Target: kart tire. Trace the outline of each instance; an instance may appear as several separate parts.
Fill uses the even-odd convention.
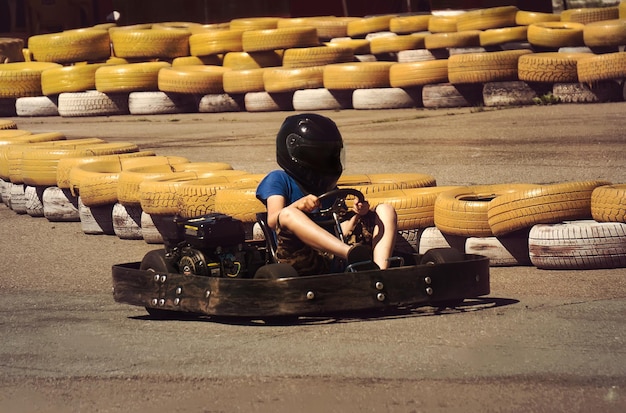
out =
[[[134,63],[115,65],[106,65],[98,69],[95,74],[95,85],[98,92],[110,94],[115,94],[145,91],[159,91],[159,73],[161,69],[170,68],[172,64],[165,62],[142,62],[140,63]]]
[[[85,206],[80,196],[78,199],[78,208],[82,232],[89,235],[115,235],[113,227],[113,219],[112,214],[113,204],[104,205],[91,207]]]
[[[527,37],[529,43],[534,46],[556,49],[563,47],[573,47],[584,46],[583,32],[584,24],[575,22],[567,22],[559,21],[557,22],[547,22],[533,23],[528,26]]]
[[[298,275],[297,271],[290,264],[282,263],[274,263],[272,264],[268,264],[261,267],[255,272],[254,277],[256,279],[266,279],[273,280],[283,278],[288,278],[297,277]]]
[[[244,30],[210,30],[192,34],[189,39],[190,56],[205,56],[221,54],[232,52],[243,52],[242,37]]]
[[[107,30],[88,28],[90,29],[80,29],[68,30],[57,33],[40,34],[32,36],[28,38],[28,48],[35,61],[44,62],[53,62],[63,64],[88,61],[102,61],[111,55],[109,34]]]
[[[548,224],[571,220],[587,219],[591,218],[591,195],[594,189],[603,185],[611,184],[605,181],[582,181],[540,186],[530,189],[523,189],[497,197],[488,204],[488,224],[495,236],[503,235],[539,224]]]
[[[232,52],[228,53],[224,56],[222,65],[223,67],[232,69],[233,71],[258,69],[268,67],[277,67],[282,65],[282,58],[280,54],[272,50],[273,51],[253,52]]]
[[[593,190],[591,198],[591,210],[593,219],[600,222],[619,222],[626,223],[626,184],[599,186]]]
[[[626,21],[622,19],[614,19],[594,22],[584,25],[583,34],[584,44],[589,47],[618,47],[626,44]]]
[[[420,265],[435,265],[449,263],[460,262],[465,260],[465,254],[454,248],[435,248],[427,251],[421,258]],[[463,303],[464,298],[460,298],[458,299],[454,299],[431,303],[440,310],[448,308],[454,309]]]
[[[626,224],[614,222],[599,223],[591,220],[586,221],[573,221],[555,224],[539,224],[532,227],[529,236],[529,244],[530,258],[534,266],[541,269],[568,270],[597,269],[606,268],[621,268],[626,267]]]
[[[140,270],[149,271],[156,274],[163,275],[169,273],[174,273],[178,271],[165,259],[165,250],[163,249],[149,251],[145,256],[144,256],[140,264]],[[187,314],[175,311],[149,307],[146,306],[145,308],[151,318],[160,320],[177,319],[185,316]]]
[[[135,29],[117,29],[109,31],[113,55],[117,57],[132,59],[144,59],[144,60],[156,58],[171,59],[184,56],[189,56],[189,38],[192,34],[186,30],[164,29],[145,29],[137,28]]]
[[[610,53],[599,55],[592,55],[592,57],[578,61],[577,67],[578,81],[588,83],[604,80],[617,80],[626,78],[626,53],[621,52]]]
[[[264,74],[267,69],[265,68],[252,68],[254,69],[233,70],[224,73],[223,80],[223,87],[224,91],[230,94],[239,94],[251,92],[261,92],[265,91],[264,82]]]

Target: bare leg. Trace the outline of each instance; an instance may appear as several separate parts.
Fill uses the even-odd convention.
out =
[[[284,208],[280,213],[278,218],[281,226],[286,228],[293,232],[301,241],[313,248],[323,251],[329,252],[341,258],[347,258],[347,254],[350,246],[346,244],[311,220],[305,213],[295,208]]]
[[[395,243],[397,224],[397,215],[395,210],[391,205],[385,204],[380,204],[376,207],[377,221],[374,229],[372,245],[373,247],[373,261],[382,269],[387,269],[390,263],[386,260],[391,256]]]

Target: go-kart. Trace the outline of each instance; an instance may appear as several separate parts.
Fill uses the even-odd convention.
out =
[[[266,225],[263,213],[256,218],[265,236],[265,240],[249,240],[242,221],[223,214],[215,213],[197,218],[171,221],[168,229],[162,229],[165,249],[149,251],[140,262],[113,265],[112,269],[114,298],[116,302],[145,307],[150,316],[158,318],[174,318],[191,315],[204,315],[268,320],[274,318],[329,315],[338,313],[426,305],[441,307],[455,307],[467,299],[486,295],[490,293],[489,262],[487,257],[461,253],[451,248],[433,249],[423,254],[401,252],[390,259],[390,269],[372,269],[371,262],[354,263],[342,271],[318,275],[300,276],[291,265],[277,262],[274,234]],[[335,199],[331,206],[317,211],[315,219],[333,221],[337,236],[342,237],[339,222],[348,211],[346,199],[353,196],[363,201],[363,194],[356,189],[339,189],[320,196],[320,201]]]

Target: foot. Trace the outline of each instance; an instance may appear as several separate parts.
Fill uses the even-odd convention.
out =
[[[360,271],[374,270],[379,269],[379,266],[373,261],[372,250],[369,246],[358,244],[351,247],[347,255],[347,259],[348,265],[346,270],[351,272]]]

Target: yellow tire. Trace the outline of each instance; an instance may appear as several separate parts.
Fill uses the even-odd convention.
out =
[[[229,28],[232,30],[241,30],[246,31],[253,30],[257,30],[276,29],[278,25],[279,18],[273,17],[252,17],[250,18],[238,18],[230,20]]]
[[[486,30],[482,31],[479,36],[480,46],[491,46],[498,45],[510,42],[525,42],[527,39],[527,26],[519,26],[517,27],[510,27]]]
[[[480,46],[480,36],[481,32],[477,30],[470,30],[466,31],[462,31],[445,33],[434,33],[426,36],[424,40],[424,45],[426,49],[456,48],[475,47]]]
[[[375,16],[362,18],[349,22],[347,26],[347,34],[349,37],[356,38],[363,37],[367,34],[389,30],[390,22],[392,15],[382,15],[380,16]]]
[[[584,26],[583,33],[583,39],[586,46],[591,47],[614,47],[626,45],[626,20],[622,19],[615,19],[611,20],[607,20],[589,23]]]
[[[199,94],[199,95],[223,93],[223,74],[231,69],[218,66],[197,66],[164,67],[158,73],[158,89],[164,92],[168,92],[188,94]]]
[[[356,189],[360,191],[365,195],[369,195],[380,192],[389,190],[431,187],[436,185],[436,179],[430,175],[418,173],[399,173],[395,174],[379,174],[357,175],[346,175],[339,178],[338,185],[339,187]]]
[[[328,65],[324,67],[323,76],[323,86],[328,89],[335,89],[339,90],[354,89],[380,88],[389,87],[389,75],[390,67],[395,63],[391,62],[357,62],[353,63],[341,63]]]
[[[95,78],[95,82],[96,90],[102,93],[128,93],[138,91],[158,91],[158,74],[161,69],[172,67],[168,62],[144,62],[142,63],[137,63],[117,65],[108,65],[100,68],[96,71]]]
[[[282,66],[282,56],[275,51],[264,51],[262,52],[253,52],[249,53],[245,52],[230,52],[225,55],[223,61],[223,66],[235,70],[247,70],[268,67]]]
[[[434,226],[434,207],[436,199],[440,193],[456,188],[450,186],[440,187],[434,186],[430,187],[392,190],[374,193],[368,200],[370,208],[374,208],[379,204],[384,203],[393,206],[397,215],[397,230],[421,229]]]
[[[330,47],[335,47],[350,48],[355,55],[366,55],[371,53],[370,40],[364,39],[336,38],[338,39],[333,39],[328,43],[325,44]]]
[[[502,6],[468,11],[458,16],[457,21],[457,31],[476,30],[482,30],[513,26],[514,27],[518,8],[514,6]]]
[[[442,233],[447,234],[468,237],[489,237],[494,235],[488,221],[488,212],[490,203],[504,195],[537,187],[536,185],[524,184],[501,184],[499,185],[482,185],[457,188],[440,193],[435,202],[434,211],[434,224]]]
[[[49,96],[69,92],[81,92],[95,89],[95,72],[106,64],[85,64],[83,65],[78,65],[55,68],[43,71],[41,75],[41,86],[43,95]]]
[[[256,68],[258,69],[240,70],[233,70],[225,72],[223,76],[223,88],[226,93],[235,94],[239,94],[251,92],[261,92],[265,90],[264,81],[264,72],[269,69],[263,68]]]
[[[189,38],[191,34],[188,30],[164,29],[128,29],[126,30],[111,30],[109,33],[112,45],[113,55],[117,57],[128,58],[143,59],[162,58],[171,59],[189,55]]]
[[[0,131],[0,178],[6,181],[9,181],[9,152],[19,147],[24,147],[33,146],[38,143],[61,141],[65,140],[67,138],[62,134],[57,132],[53,133],[32,134],[28,131],[14,130],[10,130],[8,131]]]
[[[535,12],[522,10],[518,10],[515,19],[515,23],[520,26],[527,26],[534,23],[549,22],[556,22],[561,20],[560,15],[552,13]]]
[[[410,15],[406,16],[402,16],[392,17],[389,22],[389,31],[399,34],[407,34],[419,32],[426,31],[428,30],[428,26],[431,15]]]
[[[309,47],[319,45],[316,29],[312,27],[294,27],[290,28],[261,30],[254,30],[243,32],[242,39],[243,50],[247,52],[251,52],[268,51],[282,49],[287,49],[299,47]]]
[[[178,188],[178,202],[180,215],[184,218],[192,218],[204,215],[215,211],[215,196],[219,190],[237,185],[255,185],[259,183],[264,175],[246,175],[227,177],[226,176],[202,179],[185,183]]]
[[[180,186],[186,183],[197,180],[218,177],[230,177],[247,175],[245,171],[227,170],[216,170],[208,171],[186,172],[175,172],[159,178],[143,180],[139,186],[140,198],[140,204],[143,211],[151,215],[177,215],[179,211],[178,198],[177,192]]]
[[[354,53],[352,49],[348,48],[321,46],[315,46],[317,47],[295,48],[285,50],[283,57],[283,67],[288,68],[299,68],[319,66],[323,66],[328,64],[337,63],[349,62],[354,60]]]
[[[518,80],[518,60],[521,56],[532,53],[528,50],[509,50],[507,51],[491,52],[460,54],[451,56],[448,60],[448,77],[451,84],[480,83],[514,80]]]
[[[32,186],[56,186],[57,180],[57,167],[60,159],[82,156],[106,155],[138,152],[139,148],[135,144],[127,142],[116,142],[114,143],[105,143],[73,149],[42,149],[24,152],[22,159],[22,179],[24,184]]]
[[[270,93],[276,93],[291,92],[303,89],[314,89],[323,87],[324,66],[317,66],[315,67],[293,68],[268,68],[264,70],[263,77],[264,89]]]
[[[594,189],[591,196],[591,211],[593,219],[599,222],[619,222],[626,223],[626,184],[618,184],[614,185],[599,186]]]
[[[417,34],[413,34],[392,36],[385,36],[375,37],[370,40],[370,50],[372,54],[376,54],[397,53],[401,51],[408,50],[423,49],[425,46],[425,39],[428,35],[421,33]]]
[[[204,56],[221,54],[231,52],[239,52],[243,51],[242,40],[243,30],[212,30],[193,34],[189,39],[190,54],[193,56]]]
[[[527,37],[529,43],[536,46],[551,48],[570,47],[578,47],[584,45],[583,34],[584,25],[582,23],[570,22],[542,22],[532,24],[528,26]]]
[[[78,62],[88,61],[93,62],[106,60],[111,54],[109,34],[108,30],[92,29],[84,29],[69,30],[58,33],[44,34],[31,36],[28,40],[29,51],[32,53],[34,60],[42,62],[52,62],[64,64]]]
[[[222,55],[211,55],[209,56],[189,56],[179,57],[172,60],[172,67],[182,66],[199,65],[210,65],[223,66],[223,60]]]
[[[591,198],[594,188],[611,183],[604,181],[586,181],[584,182],[572,182],[541,186],[531,189],[518,191],[498,197],[489,203],[488,214],[488,223],[494,235],[499,236],[539,224],[559,223],[568,220],[579,220],[591,218]]]
[[[518,65],[518,75],[520,80],[531,82],[544,82],[553,83],[560,82],[567,83],[578,82],[577,63],[582,60],[593,56],[587,53],[570,53],[547,52],[543,53],[538,53],[528,54],[520,57]]]
[[[106,161],[121,162],[122,159],[129,158],[134,158],[153,157],[157,155],[151,151],[139,151],[130,153],[107,155],[102,155],[79,157],[65,158],[59,159],[57,167],[56,186],[63,189],[71,189],[71,182],[70,175],[73,168],[95,162]]]
[[[155,156],[146,157],[128,158],[114,160],[102,160],[77,166],[70,171],[70,191],[75,196],[79,194],[84,204],[88,207],[114,204],[118,202],[118,187],[120,174],[128,169],[132,169],[144,167],[151,165],[175,165],[188,162],[187,158],[179,157]]]
[[[261,213],[266,212],[266,208],[264,204],[256,198],[256,185],[250,184],[239,184],[245,186],[244,188],[231,187],[220,189],[215,196],[215,212],[226,214],[240,220],[245,223],[254,223],[257,221],[256,217],[257,213]]]
[[[7,98],[42,96],[41,78],[42,72],[49,69],[62,67],[60,64],[47,62],[18,62],[16,63],[10,63],[0,64],[0,99]]]
[[[578,60],[577,69],[578,81],[588,83],[605,80],[620,79],[626,78],[626,52],[611,53],[598,55],[591,55],[587,58]]]
[[[562,22],[576,22],[584,24],[601,21],[619,19],[619,7],[599,7],[597,8],[581,8],[564,10],[560,15]]]
[[[446,59],[441,59],[437,60],[401,63],[394,64],[390,69],[390,83],[391,87],[402,88],[421,86],[428,84],[444,83],[448,83],[448,63]]]
[[[10,120],[8,120],[0,119],[0,131],[5,130],[12,130],[17,129],[17,125],[14,121]],[[1,138],[1,134],[0,136]]]
[[[432,33],[457,32],[457,22],[459,15],[432,15],[429,20],[428,31]]]

